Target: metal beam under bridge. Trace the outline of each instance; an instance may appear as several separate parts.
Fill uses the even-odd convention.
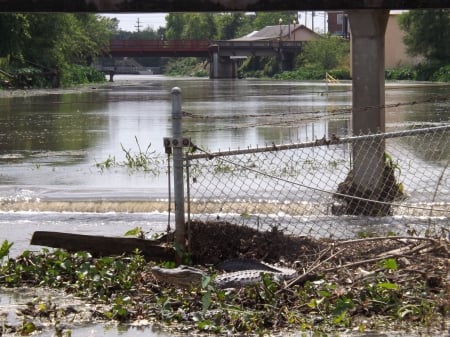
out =
[[[247,11],[273,11],[318,10],[342,10],[365,9],[414,9],[437,8],[450,8],[449,0],[285,0],[281,1],[277,0],[176,0],[169,1],[165,0],[0,0],[0,12],[94,12],[98,13],[107,12],[170,12]]]

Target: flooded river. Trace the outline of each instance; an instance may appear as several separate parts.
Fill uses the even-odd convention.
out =
[[[164,162],[163,137],[171,136],[171,89],[176,86],[182,89],[184,117],[183,131],[196,144],[211,151],[315,140],[331,133],[342,136],[349,135],[351,96],[351,84],[346,82],[328,87],[324,82],[302,82],[251,80],[216,80],[142,75],[138,76],[115,76],[116,82],[77,92],[44,95],[0,96],[0,241],[7,240],[14,243],[10,255],[15,256],[25,249],[40,249],[29,245],[31,234],[37,230],[45,230],[98,235],[122,235],[131,228],[140,227],[151,234],[163,232],[167,228],[168,216],[166,203],[168,196],[168,178],[162,165],[159,174],[131,170],[124,165],[107,166],[107,162],[126,163],[128,154],[145,152],[157,162]],[[450,120],[449,101],[434,101],[433,98],[449,94],[450,86],[418,83],[388,83],[386,90],[386,110],[387,128],[392,130],[402,125],[418,122],[436,123]],[[151,330],[131,327],[122,331],[95,326],[73,330],[72,336],[152,336]],[[0,307],[14,305],[17,300],[9,296],[0,296]],[[296,125],[289,122],[291,116],[296,116]],[[98,201],[102,201],[102,209],[98,208]],[[39,210],[32,208],[39,203]]]

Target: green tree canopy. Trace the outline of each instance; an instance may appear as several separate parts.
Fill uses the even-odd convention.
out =
[[[215,20],[214,18],[215,14],[209,13],[171,13],[166,16],[167,28],[164,36],[169,40],[177,40],[184,39],[188,40],[203,39],[214,39],[217,33]]]
[[[300,56],[300,63],[304,65],[316,67],[328,71],[348,62],[349,48],[349,41],[340,37],[332,36],[325,36],[317,40],[311,41],[305,44],[303,53]]]
[[[450,9],[429,10],[414,10],[401,15],[399,22],[401,27],[406,33],[404,40],[409,54],[414,56],[418,55],[422,55],[430,61],[436,61],[447,65],[450,61]]]
[[[0,14],[0,33],[2,37],[0,41],[0,52],[3,57],[11,57],[36,64],[46,68],[62,67],[68,64],[87,64],[96,56],[100,54],[109,45],[109,38],[114,26],[114,21],[94,14],[61,14]]]
[[[0,14],[0,57],[7,57],[11,56],[16,57],[20,57],[22,51],[27,44],[30,38],[30,29],[28,20],[26,14]]]
[[[252,25],[255,30],[259,30],[267,26],[272,26],[282,24],[286,25],[291,24],[297,19],[297,12],[257,12]]]
[[[215,19],[217,27],[217,39],[222,40],[226,40],[234,38],[238,36],[242,31],[245,27],[249,26],[250,21],[247,16],[243,13],[222,13],[215,16]]]
[[[259,30],[267,26],[279,25],[280,21],[284,24],[292,23],[297,17],[297,12],[259,12],[254,14],[238,13],[171,13],[166,16],[166,38],[170,40],[185,39],[231,39],[243,36],[255,30]]]

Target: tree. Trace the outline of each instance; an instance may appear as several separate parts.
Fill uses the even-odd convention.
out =
[[[13,56],[21,60],[37,64],[49,69],[72,63],[87,64],[108,46],[111,29],[110,19],[91,14],[5,14],[0,16],[0,31],[3,36],[0,43],[2,54]],[[9,30],[9,34],[2,33]]]
[[[281,18],[281,23],[285,25],[292,24],[294,20],[297,20],[297,12],[257,12],[255,17],[253,21],[253,27],[255,30],[259,30],[267,26],[272,26],[279,25]]]
[[[317,40],[311,41],[305,44],[303,53],[300,56],[300,63],[311,66],[317,67],[326,71],[328,71],[341,65],[348,60],[349,52],[349,41],[339,37],[333,36],[325,36]]]
[[[2,37],[0,40],[0,57],[8,57],[12,56],[16,58],[22,58],[22,53],[30,38],[30,31],[29,22],[26,14],[22,14],[0,14],[0,36]]]
[[[111,33],[117,25],[113,20],[92,14],[30,14],[23,13],[19,14],[0,14],[0,56],[5,56],[7,61],[5,64],[15,70],[18,79],[25,75],[29,83],[25,85],[48,85],[48,80],[56,87],[62,78],[64,84],[70,84],[76,82],[98,79],[100,74],[83,67],[91,64],[93,59],[104,51],[109,45],[109,38]],[[19,85],[24,85],[22,81],[18,80]],[[29,82],[30,74],[34,76]]]
[[[215,17],[217,28],[217,39],[222,40],[226,40],[235,38],[239,36],[240,32],[244,29],[249,26],[250,21],[248,18],[248,16],[243,13],[221,13]],[[248,32],[245,32],[243,35]]]
[[[447,65],[450,61],[450,9],[446,9],[430,10],[414,10],[401,15],[399,21],[401,27],[406,33],[404,40],[408,53],[413,56],[422,55],[432,62],[436,62]]]
[[[188,40],[215,39],[217,32],[215,18],[215,14],[209,13],[171,13],[166,16],[167,27],[166,32],[166,38],[169,40],[178,40],[183,39]]]
[[[186,22],[185,18],[186,14],[182,13],[169,13],[166,17],[166,27],[167,27],[166,31],[165,38],[169,40],[178,40],[182,38],[183,31],[185,24],[186,26]]]
[[[259,12],[254,15],[248,15],[244,13],[171,13],[166,16],[166,37],[168,40],[187,39],[230,39],[239,37],[249,33],[254,30],[258,30],[266,26],[278,25],[281,19],[284,24],[291,24],[297,17],[297,12]]]

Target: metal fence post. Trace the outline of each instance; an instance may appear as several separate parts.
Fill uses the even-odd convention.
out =
[[[175,241],[177,253],[182,253],[185,251],[185,246],[186,242],[185,237],[186,232],[185,227],[184,198],[183,160],[182,137],[182,124],[181,95],[181,88],[175,87],[171,90],[172,100],[172,123],[173,145],[173,164],[174,186],[175,218]],[[182,256],[177,254],[177,262],[181,262]]]

